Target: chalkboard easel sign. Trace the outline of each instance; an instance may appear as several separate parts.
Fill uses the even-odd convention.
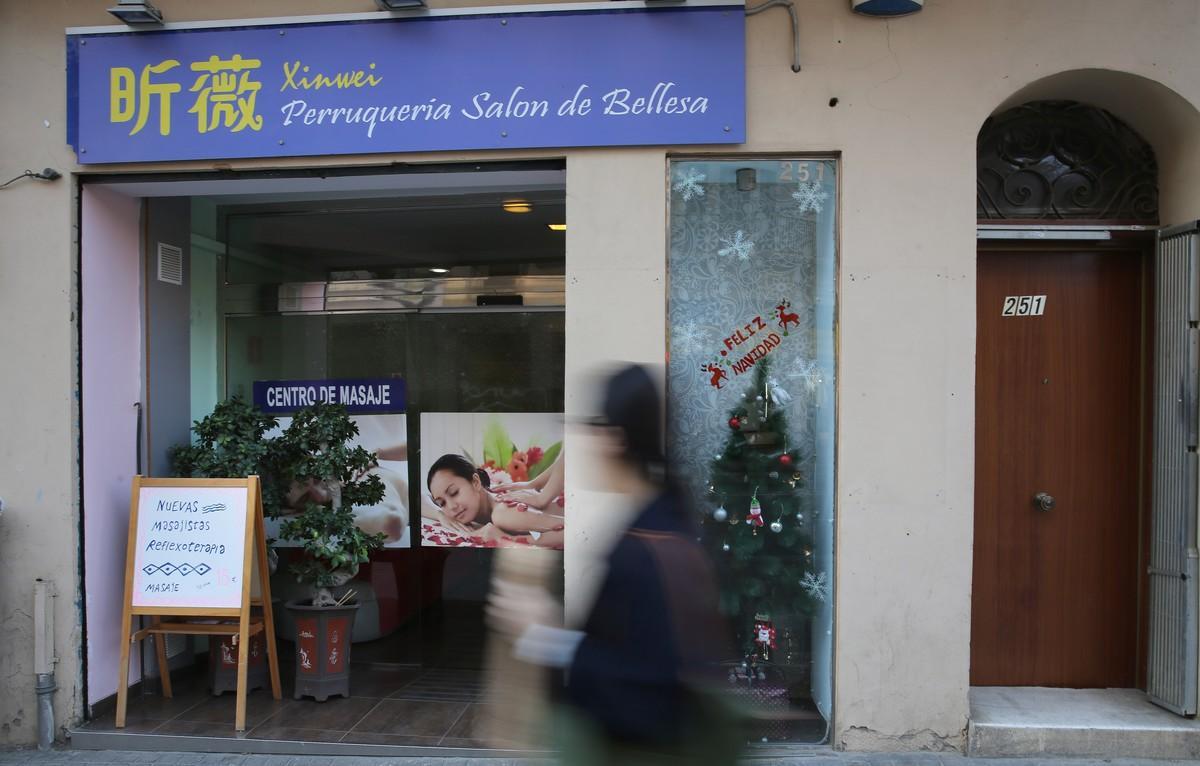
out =
[[[133,478],[123,611],[116,726],[123,729],[126,720],[128,670],[131,644],[153,636],[164,696],[172,697],[164,635],[232,635],[238,648],[238,673],[235,723],[237,731],[245,730],[249,637],[263,631],[274,699],[281,698],[270,589],[260,484],[257,475],[242,479],[154,479],[137,476]],[[149,616],[150,626],[132,632],[134,616]],[[258,576],[260,598],[252,598],[252,578]]]

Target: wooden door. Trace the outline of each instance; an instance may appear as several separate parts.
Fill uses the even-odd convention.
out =
[[[1137,682],[1138,536],[1142,438],[1143,262],[1137,251],[1057,251],[980,251],[978,261],[975,516],[972,603],[971,684],[980,685],[1087,687],[1131,687]],[[1003,316],[1006,298],[1019,298],[1011,307],[1020,313],[1020,296],[1044,296],[1041,315]],[[1054,508],[1044,511],[1034,502],[1038,492],[1053,496]]]

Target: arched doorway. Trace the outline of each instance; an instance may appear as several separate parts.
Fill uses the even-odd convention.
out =
[[[1146,550],[1142,543],[1149,519],[1149,422],[1152,410],[1150,383],[1153,230],[1158,222],[1157,165],[1153,149],[1137,132],[1105,110],[1066,100],[1025,103],[992,116],[980,131],[977,144],[977,214],[982,228],[977,271],[976,475],[972,608],[971,684],[977,686],[1134,687],[1144,685]]]

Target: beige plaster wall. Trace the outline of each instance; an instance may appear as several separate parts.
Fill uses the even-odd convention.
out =
[[[834,744],[849,749],[961,749],[967,717],[973,478],[975,237],[974,232],[974,141],[980,123],[1007,98],[1053,74],[1077,70],[1111,70],[1137,76],[1086,88],[1093,97],[1109,93],[1108,107],[1161,142],[1164,220],[1200,216],[1200,193],[1186,189],[1200,154],[1188,125],[1200,100],[1199,3],[1160,0],[943,0],[908,18],[884,22],[852,16],[845,0],[799,1],[803,73],[790,72],[790,37],[784,12],[773,10],[748,20],[748,145],[718,152],[842,152],[840,302],[837,615]],[[0,193],[0,352],[20,369],[0,379],[0,491],[11,507],[0,523],[0,680],[0,744],[33,738],[28,606],[31,578],[52,575],[60,584],[60,713],[79,716],[78,624],[74,608],[75,544],[74,333],[70,183],[26,182]],[[593,366],[612,357],[661,362],[664,335],[665,159],[671,148],[405,157],[411,160],[559,155],[568,161],[568,412],[587,411]],[[104,0],[0,2],[0,176],[47,164],[75,172],[64,138],[63,26],[108,23]],[[372,10],[368,0],[263,0],[259,2],[159,0],[171,21]],[[581,519],[576,540],[599,540],[613,522],[604,497],[592,493],[582,469],[571,469],[567,486]],[[389,156],[221,163],[233,167],[377,163]],[[581,594],[594,570],[580,559],[567,564],[570,586]],[[1057,82],[1053,95],[1071,97],[1069,83]],[[173,167],[206,169],[213,163],[189,163]]]
[[[0,380],[0,494],[7,507],[0,519],[0,746],[35,741],[36,705],[33,660],[33,580],[39,577],[54,580],[58,591],[55,613],[59,659],[56,713],[60,720],[78,712],[81,641],[77,605],[78,528],[75,511],[78,494],[75,290],[74,270],[73,185],[67,176],[55,183],[23,180],[0,192]],[[0,183],[27,169],[38,171],[49,165],[69,175],[74,156],[65,145],[63,63],[61,35],[54,37],[34,7],[4,1],[0,8],[0,130]]]

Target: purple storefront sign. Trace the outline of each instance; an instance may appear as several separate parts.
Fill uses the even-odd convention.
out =
[[[314,23],[96,34],[87,32],[68,35],[69,140],[82,164],[95,163],[510,148],[742,143],[745,137],[745,51],[743,6],[726,6],[451,15]]]

